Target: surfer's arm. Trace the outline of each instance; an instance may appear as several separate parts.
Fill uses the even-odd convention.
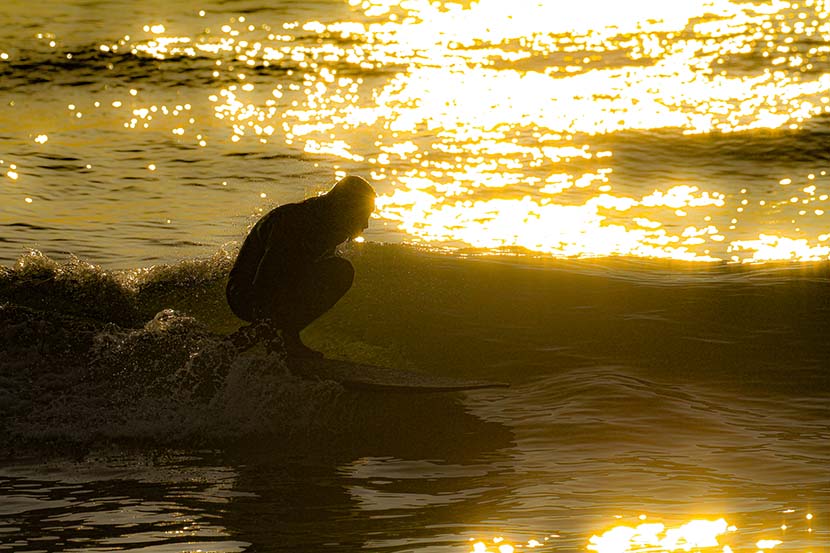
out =
[[[337,246],[333,246],[327,250],[322,253],[316,260],[317,261],[333,257],[337,257]]]

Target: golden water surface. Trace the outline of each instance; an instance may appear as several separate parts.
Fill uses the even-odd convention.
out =
[[[830,106],[830,9],[826,0],[747,2],[704,0],[618,2],[614,0],[433,3],[425,0],[348,0],[352,16],[325,23],[308,19],[275,25],[244,16],[213,18],[202,9],[193,18],[207,21],[196,34],[170,21],[146,21],[138,34],[96,46],[102,51],[159,60],[195,58],[213,64],[206,93],[173,103],[159,102],[139,87],[114,89],[86,104],[66,102],[67,113],[78,125],[132,132],[162,132],[181,145],[196,147],[262,145],[297,150],[340,173],[355,172],[371,177],[381,194],[374,229],[381,240],[400,235],[406,241],[441,247],[528,251],[560,257],[631,256],[707,261],[756,262],[779,260],[823,260],[830,257],[830,232],[825,217],[830,196],[830,177],[820,144],[814,161],[787,164],[786,153],[759,169],[759,162],[779,145],[799,150],[805,132],[826,124]],[[40,121],[27,120],[32,142],[45,149],[51,142]],[[14,158],[0,164],[7,183],[17,184],[22,172]],[[54,33],[38,33],[38,41],[57,48]],[[23,191],[14,198],[30,204],[37,198]],[[738,154],[722,154],[719,144],[738,148]],[[14,53],[2,51],[0,62],[14,62]],[[280,68],[285,79],[274,79],[271,68]],[[145,167],[151,176],[160,163],[150,162]],[[193,221],[207,217],[194,211]]]
[[[158,58],[213,55],[235,60],[233,67],[216,57],[217,91],[209,96],[214,124],[225,127],[228,141],[280,141],[333,161],[341,170],[369,173],[381,191],[377,224],[404,232],[411,242],[493,250],[515,248],[565,257],[624,256],[747,262],[827,259],[830,253],[825,217],[830,191],[830,177],[819,162],[811,172],[767,174],[755,181],[757,188],[730,185],[730,177],[714,178],[705,167],[699,179],[672,176],[674,161],[661,160],[660,136],[677,141],[700,135],[763,141],[762,132],[789,133],[795,143],[799,132],[830,111],[830,74],[816,67],[828,65],[830,30],[826,1],[738,3],[726,0],[620,2],[595,0],[577,3],[484,1],[441,5],[425,1],[350,0],[363,21],[297,22],[275,29],[239,17],[199,37],[178,37],[161,23],[145,25],[148,40],[101,45],[102,49],[132,48],[137,53]],[[133,109],[123,124],[131,128],[167,124],[172,135],[205,147],[206,139],[187,117],[190,106],[147,106]],[[661,174],[617,177],[616,149],[641,140]],[[302,84],[262,85],[249,68],[288,63]]]

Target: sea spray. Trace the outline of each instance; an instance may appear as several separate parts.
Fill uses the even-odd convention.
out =
[[[194,318],[165,309],[140,329],[125,329],[109,323],[93,328],[88,323],[65,318],[60,321],[71,335],[83,335],[81,342],[71,342],[72,347],[59,346],[53,339],[45,349],[34,346],[43,336],[31,331],[25,341],[18,332],[16,345],[6,343],[0,368],[3,380],[4,423],[5,439],[45,444],[60,442],[91,443],[109,440],[149,440],[156,443],[217,443],[245,436],[265,434],[278,439],[311,432],[310,426],[320,427],[339,417],[328,412],[344,390],[333,382],[304,381],[290,375],[283,355],[254,352],[243,357],[220,351],[223,339],[206,331]],[[2,306],[3,327],[46,328],[60,325],[34,310]],[[197,392],[206,386],[185,370],[195,354],[209,351],[222,379],[211,383],[212,395]]]
[[[139,322],[134,290],[123,284],[115,273],[85,262],[74,256],[64,262],[57,262],[39,252],[34,250],[20,257],[12,268],[0,267],[0,297],[5,301],[39,310],[118,324],[122,326],[132,326]]]
[[[109,271],[75,258],[59,263],[33,250],[0,274],[0,367],[0,440],[9,443],[91,443],[103,440],[149,440],[160,443],[213,442],[256,434],[282,436],[306,432],[302,426],[327,420],[315,411],[319,405],[331,405],[342,389],[332,382],[304,382],[290,375],[283,356],[256,351],[241,358],[228,348],[221,335],[210,331],[204,321],[231,329],[240,323],[223,306],[221,290],[233,254],[223,249],[211,258],[129,271]],[[197,358],[208,371],[194,374],[192,369]],[[169,308],[170,304],[184,305],[187,312]],[[219,318],[210,316],[224,308]]]
[[[299,378],[292,373],[282,351],[266,352],[260,346],[240,355],[230,349],[223,336],[211,333],[197,318],[171,309],[163,310],[140,328],[126,328],[63,314],[40,311],[7,303],[0,306],[0,337],[3,341],[0,357],[0,414],[0,441],[11,454],[22,448],[73,450],[110,443],[192,447],[259,444],[267,448],[279,445],[299,450],[338,450],[399,442],[407,447],[439,440],[432,424],[442,411],[451,419],[467,420],[451,398],[409,398],[396,395],[351,393],[332,381]],[[196,358],[207,371],[193,371]]]

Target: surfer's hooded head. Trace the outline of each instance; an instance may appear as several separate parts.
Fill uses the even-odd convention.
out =
[[[358,236],[368,225],[368,220],[374,210],[376,194],[371,185],[363,178],[356,176],[347,176],[336,183],[332,189],[322,196],[326,206],[330,211],[330,215],[333,219],[336,226],[350,238]]]

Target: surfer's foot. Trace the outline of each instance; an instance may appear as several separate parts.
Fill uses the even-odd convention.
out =
[[[320,359],[324,357],[322,353],[312,349],[305,345],[301,340],[298,333],[295,332],[283,331],[282,334],[284,344],[287,356],[292,357],[315,358]]]

